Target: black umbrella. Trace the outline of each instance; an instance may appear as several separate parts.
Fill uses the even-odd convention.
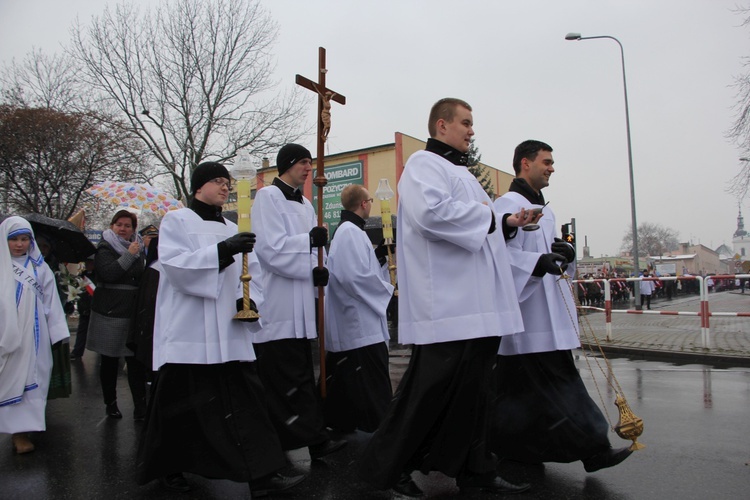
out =
[[[382,220],[381,216],[373,216],[366,219],[365,230],[372,244],[378,245],[383,241]],[[397,216],[392,214],[391,216],[393,231],[393,243],[395,244],[397,240],[396,225]]]
[[[31,225],[36,238],[45,237],[50,243],[52,247],[52,252],[59,262],[71,263],[82,262],[96,252],[96,248],[79,228],[69,221],[52,218],[33,213],[22,215]]]

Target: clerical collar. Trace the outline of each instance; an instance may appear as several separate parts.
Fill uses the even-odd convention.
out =
[[[544,205],[545,203],[544,197],[541,191],[537,193],[524,179],[516,177],[513,180],[509,188],[509,192],[515,192],[520,194],[533,204]]]
[[[365,220],[354,212],[342,209],[340,217],[342,223],[347,221],[352,223],[358,227],[363,230],[366,222]]]
[[[205,221],[213,221],[225,223],[222,213],[222,208],[205,203],[195,198],[194,197],[190,204],[190,209],[194,211],[200,217]]]
[[[297,190],[282,180],[277,176],[272,182],[273,185],[279,188],[287,200],[296,202],[303,203],[303,199],[301,191],[297,187]]]
[[[438,155],[456,165],[463,166],[467,166],[469,158],[467,153],[464,153],[434,138],[429,138],[427,142],[425,150]]]

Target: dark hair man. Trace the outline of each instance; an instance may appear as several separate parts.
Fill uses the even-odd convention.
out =
[[[502,340],[497,359],[498,396],[492,436],[492,450],[501,457],[529,463],[582,461],[586,471],[591,472],[618,464],[630,454],[628,447],[613,451],[608,439],[608,424],[595,402],[591,399],[577,370],[571,350],[580,347],[576,307],[569,284],[557,278],[567,266],[573,276],[575,272],[575,248],[557,236],[557,223],[553,211],[546,205],[537,231],[522,231],[507,244],[524,325],[524,332]],[[495,201],[496,214],[514,213],[521,209],[541,208],[546,204],[542,193],[555,169],[551,146],[540,141],[528,140],[518,145],[514,154],[513,164],[516,175],[507,193]]]
[[[312,170],[312,157],[307,149],[297,144],[287,144],[281,148],[277,156],[278,176],[271,185],[258,189],[252,210],[252,226],[258,237],[256,252],[263,270],[264,303],[260,310],[264,328],[254,339],[258,360],[259,374],[266,388],[270,415],[280,437],[284,451],[307,446],[312,459],[319,459],[346,446],[346,441],[331,439],[325,425],[321,403],[316,389],[310,340],[316,338],[315,287],[327,285],[329,271],[324,267],[317,267],[317,252],[322,251],[328,240],[327,228],[317,226],[317,217],[310,201],[303,197],[300,190]]]

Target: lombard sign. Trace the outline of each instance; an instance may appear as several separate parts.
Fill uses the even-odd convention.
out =
[[[323,222],[327,224],[329,229],[329,234],[333,234],[340,220],[340,215],[342,207],[341,202],[341,192],[347,186],[351,184],[363,184],[363,161],[354,162],[335,166],[326,169],[324,174],[328,182],[323,189]],[[313,205],[317,210],[317,195],[318,189],[313,185]]]

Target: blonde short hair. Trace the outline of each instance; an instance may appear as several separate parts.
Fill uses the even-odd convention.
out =
[[[451,122],[455,116],[457,107],[460,106],[472,111],[471,106],[466,102],[460,99],[454,98],[443,98],[438,101],[432,106],[428,122],[428,130],[431,138],[435,138],[437,134],[436,122],[441,119],[445,120],[447,122]]]
[[[351,184],[344,188],[341,194],[341,202],[344,209],[351,211],[355,211],[363,200],[364,202],[368,197],[366,189],[362,185],[356,184]]]

